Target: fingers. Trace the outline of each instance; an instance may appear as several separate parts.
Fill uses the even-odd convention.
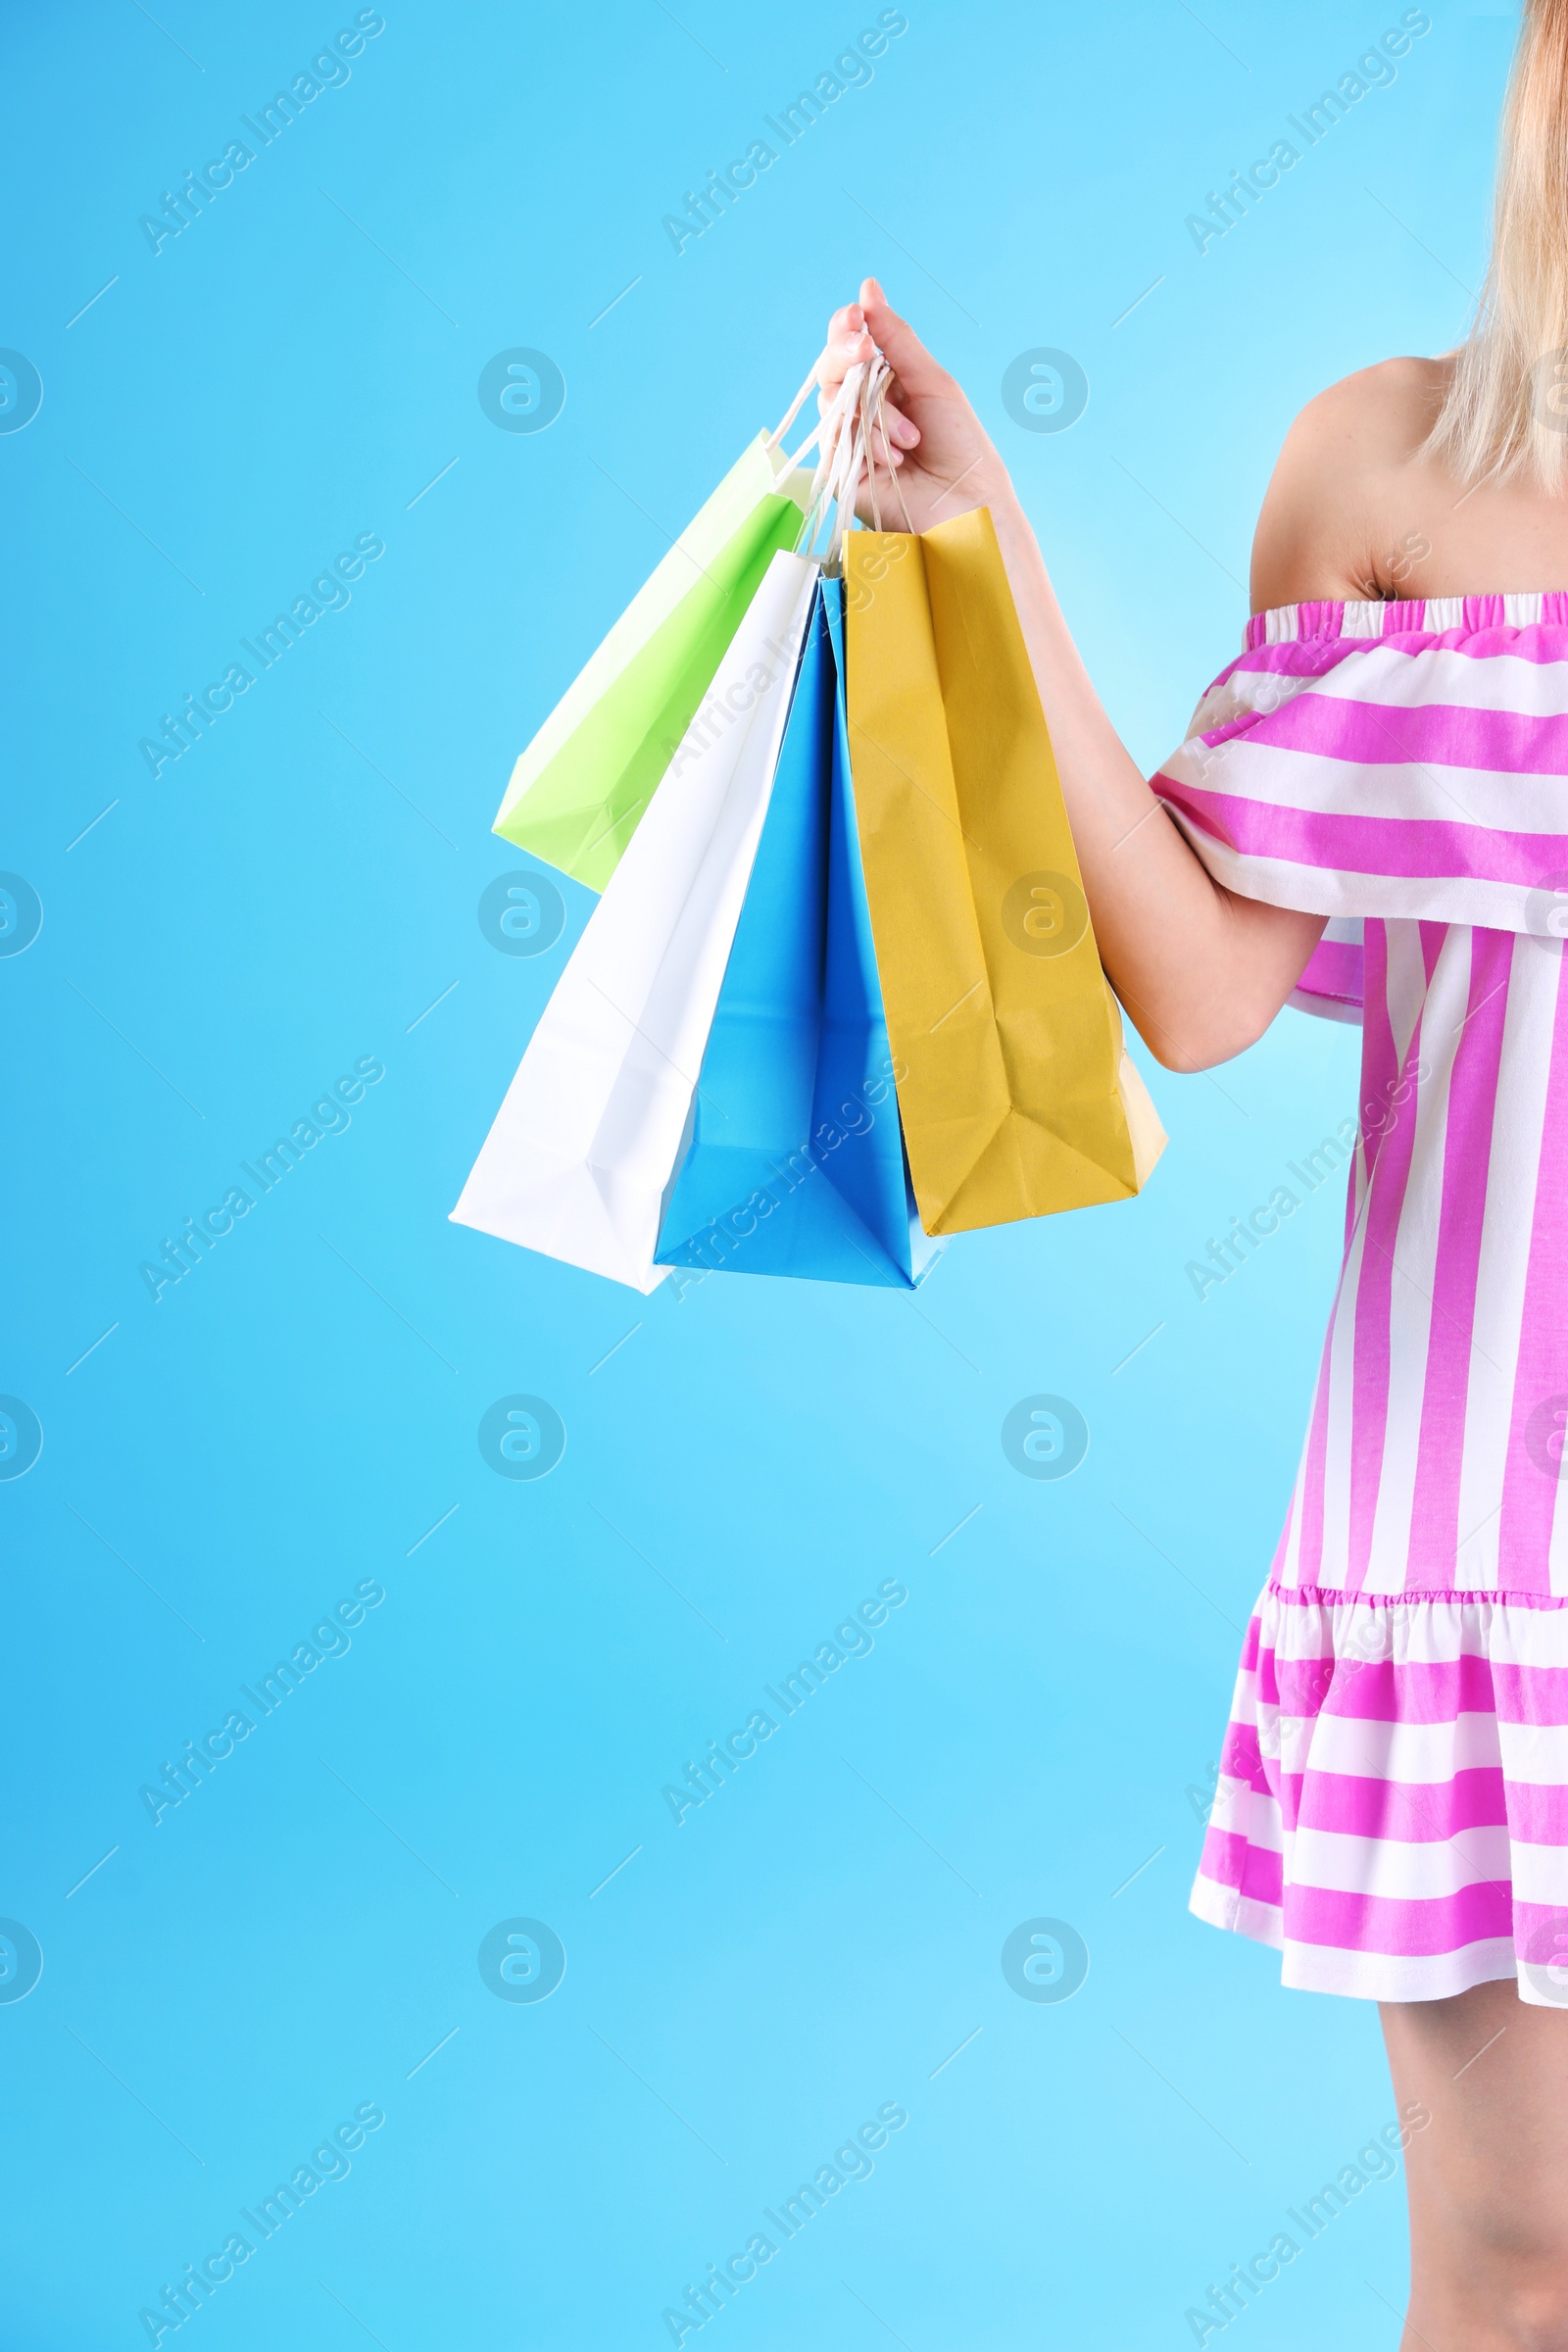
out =
[[[842,368],[870,357],[872,348],[863,308],[858,301],[835,313],[829,328],[829,348],[842,362]]]
[[[885,530],[901,528],[899,516],[902,512],[895,484],[903,460],[901,454],[894,451],[894,466],[890,468],[880,456],[868,472],[862,472],[858,483],[857,513],[863,523]]]
[[[818,407],[823,410],[837,394],[849,368],[871,357],[874,346],[868,333],[863,309],[858,302],[837,311],[830,321],[826,343],[818,367]]]
[[[917,428],[888,405],[884,405],[879,414],[870,419],[870,428],[866,436],[866,455],[871,470],[884,480],[905,464],[907,452],[920,438]],[[854,436],[859,429],[857,412],[846,420],[846,429]]]
[[[877,279],[868,276],[862,283],[860,304],[852,306],[887,359],[904,390],[913,399],[945,389],[950,380],[906,321],[892,309]]]
[[[880,470],[889,471],[904,464],[906,456],[919,441],[919,430],[889,402],[884,404],[869,436],[870,453],[874,466]]]
[[[869,360],[879,347],[896,373],[882,412],[886,440],[894,453],[913,451],[922,437],[919,428],[904,411],[903,402],[946,387],[949,379],[905,321],[892,310],[877,279],[864,279],[859,300],[833,313],[817,372],[819,411],[824,411],[838,394],[849,367]]]

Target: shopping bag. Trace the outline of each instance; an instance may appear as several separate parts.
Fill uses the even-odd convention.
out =
[[[660,1263],[887,1287],[914,1287],[946,1245],[922,1234],[909,1191],[853,806],[843,692],[842,583],[824,578],[817,594],[769,804],[694,1096],[690,1141],[664,1214],[658,1252]]]
[[[670,550],[517,760],[492,830],[595,890],[604,889],[631,838],[777,550],[796,546],[811,476],[783,455],[774,436],[758,436]]]
[[[648,1292],[666,1275],[653,1260],[659,1226],[773,778],[816,577],[816,565],[791,553],[777,552],[712,680],[710,692],[668,765],[668,774],[592,914],[537,1027],[456,1207],[453,1219]]]
[[[1119,1010],[1102,971],[1046,723],[989,512],[982,508],[918,534],[856,531],[845,542],[850,744],[861,851],[912,1183],[926,1232],[945,1234],[1128,1197],[1144,1184],[1166,1139],[1124,1046]]]

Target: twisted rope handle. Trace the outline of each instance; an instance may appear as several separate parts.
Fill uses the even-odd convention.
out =
[[[873,528],[883,528],[876,481],[875,439],[881,433],[884,451],[892,458],[885,430],[885,404],[894,371],[879,352],[868,362],[858,362],[847,370],[838,392],[794,454],[797,463],[815,447],[817,456],[796,552],[814,557],[831,575],[841,570],[844,536],[855,516],[863,476],[871,508]],[[817,379],[819,361],[765,446],[777,448]],[[906,531],[914,531],[896,467],[888,465]],[[828,505],[832,505],[835,515],[824,546],[815,552]]]

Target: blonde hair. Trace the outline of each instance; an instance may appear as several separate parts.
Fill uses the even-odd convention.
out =
[[[1470,335],[1457,353],[1453,373],[1427,447],[1468,484],[1531,474],[1550,494],[1568,488],[1568,0],[1527,0],[1502,116],[1491,261]]]

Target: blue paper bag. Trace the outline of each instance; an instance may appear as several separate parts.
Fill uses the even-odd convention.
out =
[[[817,593],[768,808],[699,1078],[689,1139],[662,1218],[656,1263],[885,1287],[915,1288],[945,1245],[922,1234],[907,1175],[857,831],[847,736],[841,582],[824,579]]]

